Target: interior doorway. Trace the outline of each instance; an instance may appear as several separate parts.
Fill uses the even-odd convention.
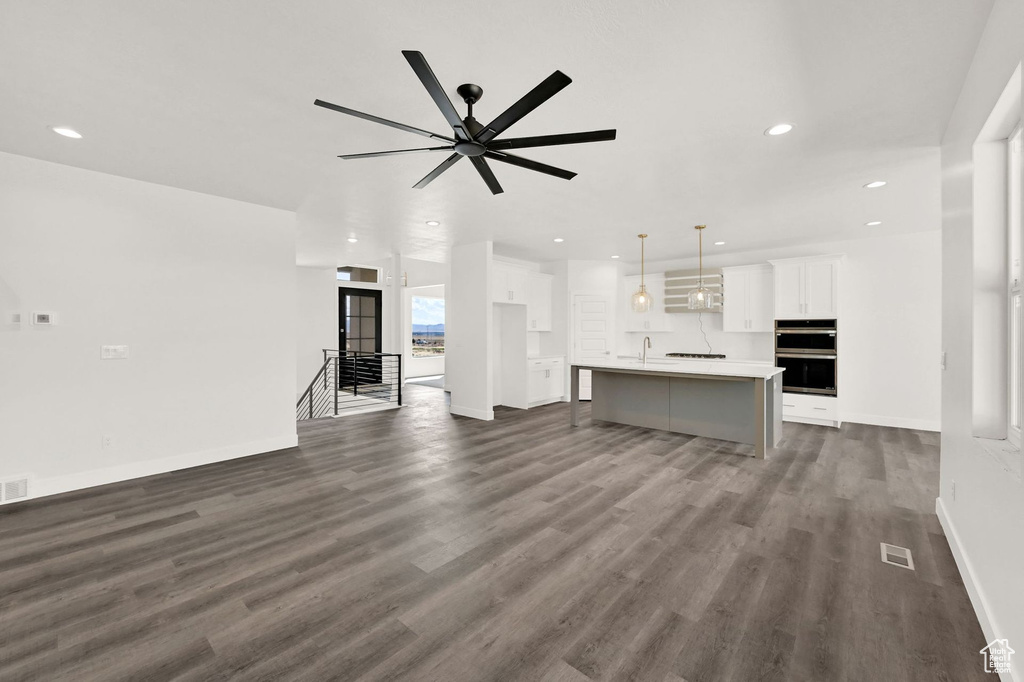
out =
[[[445,288],[443,284],[418,287],[408,287],[403,290],[405,315],[404,367],[406,379],[431,378],[425,385],[444,385],[446,352],[445,335],[446,312],[445,307]]]
[[[573,362],[584,363],[588,360],[607,360],[612,346],[611,321],[611,305],[607,296],[576,294],[573,301]],[[591,371],[583,370],[580,374],[579,399],[584,400],[591,400]]]
[[[378,290],[339,287],[339,348],[343,355],[370,355],[381,352],[382,326],[382,292]],[[359,362],[360,383],[368,382],[376,383],[381,381],[381,362],[367,361]],[[340,386],[346,386],[353,383],[353,365],[342,362],[339,371]]]

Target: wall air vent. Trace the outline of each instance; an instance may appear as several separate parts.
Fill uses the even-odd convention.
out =
[[[0,481],[0,504],[29,498],[29,480],[27,476],[22,478],[11,479]]]
[[[697,288],[700,278],[698,269],[669,271],[665,272],[665,285],[664,304],[666,313],[721,313],[724,299],[723,278],[722,268],[704,268],[703,273],[704,286],[717,295],[718,304],[709,309],[701,311],[689,309],[688,296],[690,291]]]
[[[915,570],[911,552],[909,549],[889,544],[880,542],[881,559],[883,563],[889,564],[912,570]]]

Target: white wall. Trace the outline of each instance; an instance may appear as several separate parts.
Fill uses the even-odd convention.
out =
[[[940,429],[941,233],[937,230],[743,253],[705,255],[705,268],[764,263],[771,259],[828,254],[846,254],[840,269],[839,358],[839,385],[841,417],[846,421],[931,430]],[[714,351],[739,359],[772,360],[774,351],[772,334],[722,333],[721,314],[702,315]],[[656,352],[707,352],[693,314],[672,315],[675,332],[652,334]],[[696,259],[649,263],[648,272],[696,267]],[[640,345],[641,334],[621,334],[626,341],[624,352],[635,354]]]
[[[987,638],[1007,638],[1019,653],[1024,641],[1024,542],[1021,529],[1024,525],[1024,487],[1019,477],[1008,473],[998,461],[986,453],[972,436],[972,296],[974,216],[973,196],[974,172],[972,147],[1011,76],[1024,57],[1024,2],[996,2],[942,143],[943,324],[942,341],[948,358],[942,381],[942,411],[941,486],[937,509]],[[1024,680],[1024,656],[1018,653],[1013,659],[1015,679]]]
[[[446,360],[446,386],[451,392],[450,413],[487,420],[493,419],[492,338],[493,305],[491,299],[491,271],[493,246],[490,241],[452,247],[451,260],[451,282],[446,300],[446,350],[451,349]]]
[[[0,277],[5,304],[23,312],[52,311],[58,324],[48,327],[4,325],[0,336],[0,477],[34,474],[35,494],[42,495],[292,446],[296,443],[294,409],[296,378],[295,329],[295,215],[283,211],[46,162],[0,153]],[[100,360],[101,344],[128,344],[130,359]]]
[[[324,363],[322,349],[336,349],[339,342],[338,274],[335,268],[296,267],[296,284],[297,394],[301,395]]]

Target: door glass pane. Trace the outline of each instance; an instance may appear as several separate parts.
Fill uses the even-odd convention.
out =
[[[360,343],[361,347],[360,350],[364,352],[371,353],[375,352],[375,339],[363,339]]]
[[[349,305],[348,314],[351,316],[356,316],[360,315],[360,305],[361,297],[355,296],[348,296]]]
[[[361,318],[353,317],[348,320],[348,333],[351,338],[362,338],[361,329],[362,327],[361,322]]]

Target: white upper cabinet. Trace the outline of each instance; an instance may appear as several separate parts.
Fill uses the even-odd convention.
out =
[[[723,278],[725,298],[723,308],[723,330],[727,332],[772,332],[774,327],[774,317],[773,296],[774,284],[773,269],[769,264],[723,268]]]
[[[527,310],[527,331],[552,331],[552,276],[541,273],[530,272],[527,276],[526,286],[527,290],[526,302]]]
[[[631,303],[632,296],[639,288],[641,281],[641,276],[628,276],[624,278],[623,297],[625,304],[625,332],[672,332],[671,318],[664,311],[665,283],[664,274],[647,274],[644,279],[647,291],[652,295],[653,304],[647,313],[638,313],[632,310]]]
[[[811,261],[807,263],[805,273],[806,284],[805,305],[805,316],[812,318],[837,318],[838,302],[838,259],[827,261]]]
[[[524,268],[494,262],[492,268],[492,301],[496,303],[505,303],[525,305],[527,301],[527,272]]]
[[[770,261],[774,269],[774,306],[776,319],[801,319],[838,318],[838,271],[842,256],[822,256],[816,257]]]

